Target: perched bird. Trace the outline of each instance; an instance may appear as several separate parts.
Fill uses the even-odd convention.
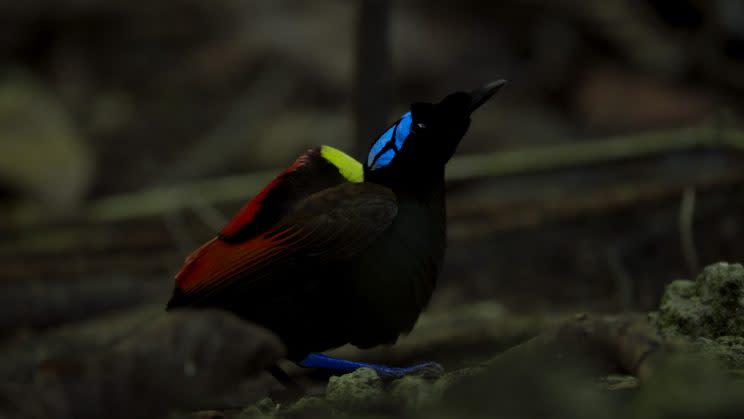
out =
[[[289,359],[305,367],[327,368],[345,372],[361,367],[372,367],[383,377],[395,377],[428,368],[442,368],[433,363],[397,368],[332,358],[319,353],[349,343],[361,348],[394,343],[402,333],[410,331],[432,294],[443,259],[446,241],[444,167],[469,127],[471,113],[489,99],[506,82],[499,80],[469,92],[454,92],[438,103],[417,103],[373,142],[363,165],[337,149],[325,146],[309,150],[282,172],[236,214],[216,237],[192,253],[176,276],[176,286],[168,307],[219,307],[265,327],[277,334],[287,346]]]

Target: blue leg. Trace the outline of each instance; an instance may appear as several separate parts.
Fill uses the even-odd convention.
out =
[[[346,360],[332,357],[318,353],[312,353],[299,363],[300,367],[313,368],[328,369],[344,373],[349,373],[361,368],[370,368],[376,371],[379,376],[384,379],[391,379],[400,378],[407,375],[419,373],[432,376],[440,376],[443,372],[443,367],[434,362],[429,362],[418,364],[408,367],[391,367],[383,365]]]

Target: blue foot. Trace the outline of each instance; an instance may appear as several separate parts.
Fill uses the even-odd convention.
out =
[[[377,372],[379,377],[387,380],[401,378],[407,375],[416,374],[420,374],[429,377],[439,377],[444,371],[442,366],[434,362],[429,362],[418,364],[408,367],[391,367],[384,365],[353,361],[346,360],[332,357],[318,353],[312,353],[299,363],[300,367],[313,368],[328,369],[344,373],[349,373],[361,368],[370,368]]]

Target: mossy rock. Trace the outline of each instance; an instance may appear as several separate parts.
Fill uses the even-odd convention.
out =
[[[341,410],[353,412],[375,410],[385,405],[389,399],[384,387],[383,382],[374,370],[367,368],[361,368],[351,373],[340,376],[335,376],[330,378],[326,390],[326,400],[335,407]]]
[[[655,418],[744,418],[744,382],[732,378],[730,373],[715,358],[703,357],[693,353],[670,356],[659,364],[653,375],[644,380],[630,410],[622,417]]]
[[[668,284],[661,300],[659,311],[652,316],[652,320],[664,336],[686,336],[696,338],[700,337],[714,339],[724,336],[744,336],[744,269],[743,265],[720,262],[705,268],[694,281],[678,280]]]
[[[637,377],[630,375],[611,374],[600,378],[599,381],[599,389],[607,391],[622,391],[637,390],[640,386],[640,381]]]
[[[723,336],[715,339],[699,338],[695,342],[700,351],[704,354],[712,355],[723,363],[727,367],[731,369],[744,369],[744,337],[738,336]]]
[[[390,394],[393,400],[399,405],[412,410],[431,405],[438,401],[443,391],[431,380],[415,375],[410,376],[406,376],[392,383]]]
[[[316,418],[338,416],[339,412],[324,398],[315,396],[307,396],[302,398],[280,412],[280,417],[288,419],[303,418]]]

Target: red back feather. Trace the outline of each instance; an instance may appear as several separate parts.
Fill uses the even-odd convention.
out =
[[[229,243],[216,238],[211,240],[195,251],[188,257],[183,267],[176,275],[176,284],[183,292],[190,293],[209,287],[218,287],[220,283],[227,281],[236,274],[244,273],[259,268],[263,264],[269,263],[275,258],[280,257],[289,250],[281,244],[292,238],[293,234],[277,234],[273,230],[245,242],[239,243]]]
[[[262,207],[264,201],[271,191],[283,182],[286,175],[295,171],[307,163],[310,157],[309,151],[298,158],[293,164],[283,171],[239,210],[236,214],[223,228],[220,232],[220,236],[226,237],[235,235],[243,228],[252,222]]]

